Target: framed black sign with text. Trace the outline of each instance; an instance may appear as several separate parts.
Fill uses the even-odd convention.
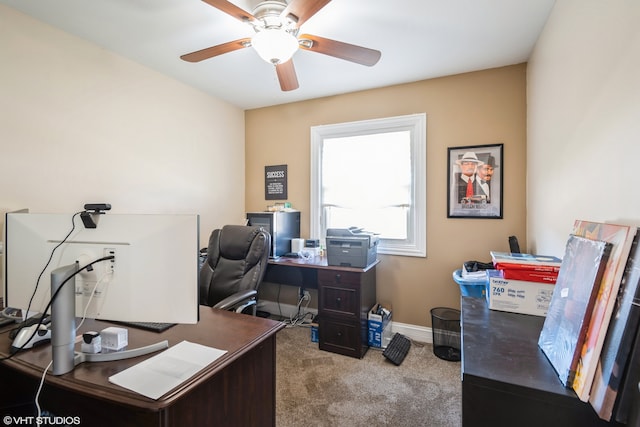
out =
[[[273,166],[265,166],[265,200],[287,200],[287,165],[275,165]]]

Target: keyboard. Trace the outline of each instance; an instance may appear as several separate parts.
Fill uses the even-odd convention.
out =
[[[383,352],[383,356],[389,360],[396,365],[400,365],[403,361],[408,353],[411,346],[411,342],[409,338],[399,333],[395,333],[390,342],[386,348]]]
[[[119,322],[113,322],[120,324],[124,326],[128,326],[140,329],[156,332],[160,333],[176,325],[175,323],[148,322],[123,322],[117,321]]]

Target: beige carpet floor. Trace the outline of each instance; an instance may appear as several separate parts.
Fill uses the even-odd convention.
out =
[[[317,344],[310,341],[310,328],[294,327],[281,330],[277,336],[277,372],[276,415],[277,427],[324,426],[400,426],[459,427],[461,423],[461,393],[460,362],[451,362],[437,358],[433,353],[431,344],[413,343],[408,355],[399,367],[383,358],[382,350],[370,349],[362,360],[319,350]]]

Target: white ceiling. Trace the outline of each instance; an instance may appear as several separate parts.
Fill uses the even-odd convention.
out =
[[[300,86],[297,90],[282,93],[273,66],[261,60],[253,49],[243,49],[196,63],[189,63],[179,59],[180,55],[254,34],[252,28],[200,0],[0,0],[4,4],[226,101],[243,109],[255,108],[422,80],[437,77],[521,63],[527,60],[556,0],[334,0],[301,26],[304,32],[382,51],[381,60],[372,68],[313,52],[299,50],[293,58]],[[230,0],[250,13],[259,0]]]

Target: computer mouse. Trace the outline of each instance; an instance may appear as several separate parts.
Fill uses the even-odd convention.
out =
[[[48,342],[51,340],[51,331],[47,325],[39,325],[35,324],[30,326],[22,328],[15,337],[10,348],[11,353],[14,353],[21,349],[28,349],[34,346]]]

